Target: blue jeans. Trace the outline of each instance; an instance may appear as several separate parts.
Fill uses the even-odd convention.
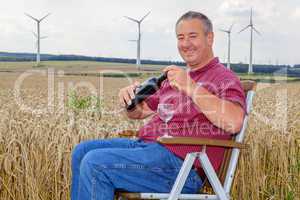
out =
[[[72,152],[72,173],[71,200],[113,200],[115,190],[134,192],[151,192],[166,193],[170,192],[183,161],[163,146],[157,143],[147,143],[140,140],[136,140],[117,138],[112,139],[86,141],[77,145]],[[183,189],[183,193],[196,193],[202,184],[202,182],[195,170],[191,170]]]

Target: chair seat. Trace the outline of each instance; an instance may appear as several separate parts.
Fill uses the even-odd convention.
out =
[[[118,198],[132,200],[151,199],[167,199],[170,194],[171,193],[135,193],[121,192],[117,192],[116,195]],[[180,194],[180,199],[183,198],[187,200],[190,199],[192,199],[197,200],[195,199],[204,200],[213,200],[213,199],[217,200],[219,198],[215,195],[205,194]]]

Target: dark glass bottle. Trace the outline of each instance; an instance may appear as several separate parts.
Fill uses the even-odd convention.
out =
[[[160,88],[161,84],[167,77],[167,73],[163,73],[158,77],[153,77],[148,79],[141,84],[135,91],[135,98],[131,100],[131,104],[127,105],[127,110],[130,111],[134,109],[136,105],[137,105],[143,101],[148,97],[153,94]]]

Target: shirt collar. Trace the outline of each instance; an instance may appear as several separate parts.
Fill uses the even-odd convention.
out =
[[[194,77],[198,74],[202,72],[206,71],[211,68],[218,64],[219,62],[219,61],[218,57],[214,57],[209,63],[202,67],[201,68],[192,70],[193,69],[188,68],[188,71],[191,77]]]

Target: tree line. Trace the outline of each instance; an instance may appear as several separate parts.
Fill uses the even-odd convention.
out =
[[[136,60],[137,59],[121,58],[97,57],[84,56],[76,55],[59,55],[45,54],[41,54],[41,60],[44,61],[86,61],[107,62],[120,63],[135,64]],[[269,74],[282,75],[295,76],[300,77],[300,63],[293,66],[287,65],[254,64],[253,69],[254,73]],[[5,62],[31,61],[35,61],[36,57],[36,54],[30,53],[18,53],[0,52],[0,61]],[[175,61],[170,61],[150,60],[146,59],[141,61],[142,64],[157,65],[174,65],[185,66],[185,62]],[[239,73],[248,73],[248,64],[242,63],[232,63],[231,68],[234,72]]]

